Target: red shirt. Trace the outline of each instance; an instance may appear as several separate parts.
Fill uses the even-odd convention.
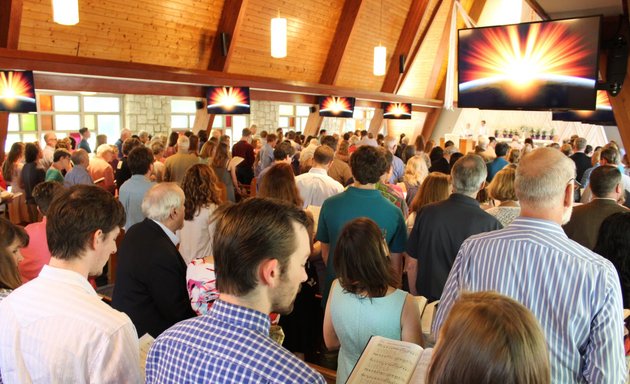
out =
[[[42,221],[30,224],[25,227],[25,229],[29,236],[29,245],[21,249],[21,253],[24,259],[17,265],[22,278],[22,282],[25,283],[33,279],[38,276],[44,265],[49,263],[51,256],[47,243],[46,228],[46,217],[44,217]]]

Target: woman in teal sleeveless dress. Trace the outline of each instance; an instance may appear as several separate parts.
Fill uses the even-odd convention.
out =
[[[419,309],[412,296],[405,292],[395,288],[398,284],[399,278],[391,267],[388,250],[380,229],[371,219],[359,218],[348,223],[340,234],[335,251],[334,266],[338,278],[333,283],[327,305],[324,320],[324,340],[329,349],[339,348],[337,382],[344,384],[371,336],[379,336],[416,343],[422,346],[422,334]]]

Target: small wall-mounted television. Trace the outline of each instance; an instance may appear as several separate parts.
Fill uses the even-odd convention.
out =
[[[579,110],[555,112],[552,113],[552,120],[563,121],[580,122],[589,124],[608,125],[617,125],[607,92],[599,89],[597,92],[596,110]]]
[[[595,109],[600,27],[601,16],[591,17],[459,30],[458,57],[458,108],[543,110],[562,109]]]
[[[208,88],[207,93],[207,113],[212,114],[234,115],[237,114],[250,114],[250,95],[248,87],[213,86]]]
[[[412,115],[412,103],[391,103],[386,102],[382,103],[383,112],[384,110],[383,118],[388,119],[411,119]]]
[[[36,112],[37,108],[35,90],[33,76],[33,71],[27,71],[0,70],[0,111],[7,112],[21,113]]]
[[[325,117],[336,117],[351,118],[353,117],[355,102],[355,98],[351,97],[331,96],[319,97],[319,115]]]

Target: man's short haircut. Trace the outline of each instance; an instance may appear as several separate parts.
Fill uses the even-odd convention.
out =
[[[275,199],[263,198],[249,198],[237,204],[221,206],[213,217],[216,222],[216,228],[213,241],[213,252],[217,275],[217,288],[223,293],[239,296],[243,296],[255,289],[258,284],[258,269],[261,262],[271,259],[278,260],[281,273],[286,270],[291,256],[297,248],[297,234],[294,230],[294,223],[308,230],[311,221],[301,208],[287,202]]]
[[[61,183],[53,181],[46,181],[38,184],[33,188],[32,195],[34,199],[37,206],[43,215],[46,216],[48,210],[51,203],[55,196],[63,191],[63,186]]]
[[[122,227],[125,223],[125,213],[122,204],[110,193],[102,188],[92,185],[74,185],[55,196],[47,212],[47,219],[46,230],[48,246],[53,257],[64,260],[71,260],[79,258],[90,245],[91,238],[95,231],[100,229],[106,236],[117,227]]]
[[[447,148],[451,146],[454,146],[454,142],[450,140],[449,140],[445,142],[444,147],[445,148]]]
[[[132,149],[136,147],[141,146],[142,144],[140,140],[136,138],[130,137],[125,140],[122,145],[122,151],[124,156],[128,156]]]
[[[337,149],[338,140],[334,138],[334,137],[330,135],[326,135],[321,138],[321,142],[322,146],[326,146],[330,147],[334,151],[338,150]]]
[[[488,138],[482,135],[478,137],[478,141],[477,145],[484,149],[484,151],[489,143],[489,142]]]
[[[595,197],[604,197],[614,191],[616,186],[621,183],[622,177],[621,173],[617,167],[613,165],[603,165],[594,169],[591,174],[589,180],[591,191]]]
[[[71,158],[71,156],[70,152],[66,149],[57,149],[54,151],[53,158],[53,162],[57,162],[64,158]]]
[[[80,129],[79,128],[79,133],[83,136],[88,130],[88,128],[84,127]]]
[[[184,204],[185,198],[183,190],[174,182],[164,182],[155,185],[146,192],[141,205],[142,211],[147,218],[163,223],[168,219],[172,209],[180,207]]]
[[[276,134],[271,133],[266,135],[266,141],[269,143],[276,141],[278,137],[277,136]]]
[[[600,157],[606,160],[608,164],[612,164],[614,165],[619,164],[619,153],[614,147],[610,146],[608,147],[604,147],[604,149],[602,149]]]
[[[252,133],[250,129],[248,128],[244,128],[242,131],[242,135],[243,137],[247,137],[251,135]]]
[[[36,161],[40,151],[39,146],[33,143],[26,143],[25,146],[24,151],[25,161],[28,163]]]
[[[372,146],[364,146],[357,148],[350,158],[350,165],[353,177],[357,181],[361,184],[369,184],[378,182],[380,178],[388,169],[387,163],[385,158],[384,151]]]
[[[578,150],[583,150],[585,149],[587,144],[587,140],[581,136],[574,141],[574,145],[577,151]]]
[[[51,135],[55,135],[56,136],[55,132],[49,132],[51,131],[47,132],[43,135],[43,138],[45,142],[46,142]]]
[[[343,140],[348,141],[349,141],[349,140],[351,136],[352,135],[348,132],[347,132],[343,134]]]
[[[326,165],[330,163],[333,160],[334,156],[334,150],[326,145],[322,145],[315,150],[313,157],[314,162],[319,164]]]
[[[510,148],[508,144],[504,142],[500,142],[496,144],[495,149],[496,156],[499,157],[505,156],[508,152],[509,148]]]
[[[291,146],[291,142],[285,141],[275,146],[273,153],[274,160],[279,161],[284,160],[288,157],[292,157],[295,153],[295,149]]]
[[[189,149],[190,145],[190,141],[189,137],[185,136],[186,135],[182,135],[178,138],[177,143],[178,151],[186,151]]]
[[[96,148],[96,155],[99,157],[103,156],[106,152],[112,152],[113,154],[113,150],[112,147],[108,144],[102,144]]]
[[[78,149],[73,152],[71,156],[71,160],[75,166],[77,165],[84,164],[87,168],[87,166],[89,162],[89,156],[87,152],[82,149]]]
[[[473,154],[464,156],[455,162],[451,171],[451,175],[454,192],[469,195],[478,192],[482,183],[487,178],[487,169],[483,160],[480,156]]]
[[[142,175],[146,174],[149,170],[151,165],[154,161],[154,156],[152,150],[145,146],[140,146],[135,148],[129,153],[127,163],[132,175]]]
[[[398,145],[398,141],[395,137],[391,136],[388,136],[384,138],[385,147],[388,149],[389,149]]]
[[[575,177],[576,168],[575,163],[561,152],[553,148],[546,147],[537,149],[522,157],[516,170],[515,185],[516,194],[522,204],[529,204],[533,206],[543,208],[556,206],[561,203],[564,197],[565,190],[570,179]]]

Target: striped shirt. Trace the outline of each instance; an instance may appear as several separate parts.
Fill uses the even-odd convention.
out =
[[[208,315],[182,321],[161,334],[150,349],[146,366],[146,383],[267,383],[325,383],[324,378],[290,352],[269,338],[270,320],[268,315],[251,309],[224,302],[218,299],[212,307]]]
[[[621,288],[615,269],[610,262],[568,238],[558,224],[548,221],[530,218],[519,217],[508,227],[502,230],[472,236],[463,243],[447,280],[433,327],[433,334],[437,335],[459,293],[463,291],[495,290],[520,302],[531,310],[539,321],[545,334],[550,354],[552,383],[624,383],[627,372],[624,357]]]

